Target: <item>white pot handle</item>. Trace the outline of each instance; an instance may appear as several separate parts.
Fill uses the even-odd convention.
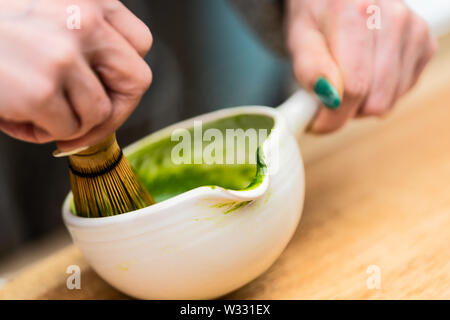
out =
[[[299,90],[293,94],[290,98],[280,105],[277,109],[285,118],[291,131],[298,137],[302,133],[304,132],[306,127],[311,123],[318,111],[320,103],[317,99],[305,90]]]

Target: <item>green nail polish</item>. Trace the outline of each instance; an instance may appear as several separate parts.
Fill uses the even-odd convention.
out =
[[[320,77],[317,81],[314,87],[314,90],[316,94],[323,104],[327,107],[331,109],[336,109],[340,106],[341,100],[337,91],[330,83],[326,78],[322,77]]]

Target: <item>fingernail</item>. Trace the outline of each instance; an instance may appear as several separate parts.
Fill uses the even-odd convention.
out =
[[[86,147],[81,147],[70,151],[62,152],[60,150],[56,150],[53,152],[53,156],[57,158],[62,157],[69,156],[80,152],[85,150],[89,148],[88,146]]]
[[[330,109],[338,109],[341,103],[341,100],[337,91],[326,78],[320,77],[317,81],[314,87],[314,91],[323,104]]]

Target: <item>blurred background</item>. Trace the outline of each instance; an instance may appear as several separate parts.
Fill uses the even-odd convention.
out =
[[[151,28],[155,43],[147,58],[154,75],[153,84],[136,111],[118,132],[119,143],[124,146],[154,131],[180,120],[220,108],[242,105],[261,105],[276,106],[286,97],[293,83],[289,61],[258,38],[257,33],[249,27],[239,12],[225,0],[197,0],[181,1],[175,0],[153,1],[130,0],[123,2]],[[14,140],[0,133],[0,255],[0,284],[24,266],[70,243],[69,235],[62,225],[61,205],[70,188],[67,163],[64,159],[54,159],[51,155],[55,145],[36,146]],[[446,34],[450,29],[450,0],[408,0],[409,5],[430,23],[435,34]]]

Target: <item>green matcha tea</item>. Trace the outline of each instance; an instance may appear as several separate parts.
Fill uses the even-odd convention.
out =
[[[178,147],[183,139],[173,142],[170,136],[160,140],[143,145],[137,150],[127,156],[134,170],[151,193],[156,203],[201,186],[219,186],[227,189],[240,190],[257,186],[261,182],[265,167],[261,154],[248,143],[250,139],[248,133],[257,132],[257,143],[256,147],[260,146],[273,128],[274,122],[271,117],[257,114],[244,114],[225,118],[212,122],[202,124],[202,130],[206,133],[204,137],[196,134],[195,128],[186,130],[190,136],[190,141],[183,141],[184,145],[191,149],[183,149],[179,154],[186,160],[192,160],[181,164],[174,163],[173,150]],[[245,141],[245,145],[237,143],[231,148],[229,144],[224,142],[222,148],[212,150],[211,155],[224,160],[218,164],[200,163],[194,159],[196,154],[195,145],[204,152],[208,152],[214,139],[210,137],[209,141],[204,141],[209,129],[216,129],[211,132],[218,134],[222,133],[224,138],[232,132],[236,134],[236,141]],[[244,161],[227,161],[243,154],[245,155]],[[267,135],[260,135],[261,131]],[[223,155],[222,159],[217,155]]]

